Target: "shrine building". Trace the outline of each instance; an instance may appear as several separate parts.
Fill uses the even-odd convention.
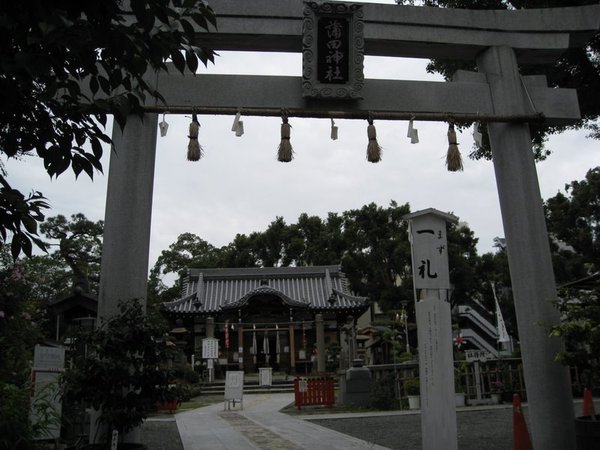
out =
[[[190,269],[183,282],[181,299],[161,304],[163,314],[176,324],[175,332],[181,334],[180,342],[186,342],[185,351],[189,359],[193,353],[197,362],[202,356],[202,340],[208,337],[219,339],[219,360],[214,362],[219,370],[242,370],[256,373],[260,367],[271,367],[275,370],[291,373],[324,372],[334,364],[339,366],[338,355],[343,359],[351,358],[355,340],[356,320],[369,309],[368,299],[351,294],[346,276],[337,265],[301,267]]]

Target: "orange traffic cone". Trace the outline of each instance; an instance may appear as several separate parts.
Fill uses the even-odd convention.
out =
[[[521,400],[519,394],[513,394],[513,450],[533,450],[533,448],[521,406]]]
[[[591,389],[585,388],[583,398],[583,417],[590,417],[590,415],[593,419],[596,415]]]

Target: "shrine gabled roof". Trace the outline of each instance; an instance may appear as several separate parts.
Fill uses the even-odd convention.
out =
[[[349,311],[364,310],[367,306],[367,298],[353,295],[349,290],[347,278],[338,265],[323,266],[259,268],[190,269],[183,285],[182,297],[175,301],[161,304],[163,311],[176,315],[199,315],[214,314],[244,307],[253,297],[266,295],[277,297],[286,305],[292,308],[305,308],[321,311]]]

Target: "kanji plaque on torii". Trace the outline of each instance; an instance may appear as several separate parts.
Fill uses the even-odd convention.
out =
[[[446,222],[457,222],[457,217],[431,208],[405,216],[410,222],[410,228],[409,232],[412,248],[414,278],[415,289],[450,289],[449,274]]]

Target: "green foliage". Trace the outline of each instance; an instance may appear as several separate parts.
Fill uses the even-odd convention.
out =
[[[12,234],[11,247],[11,255],[16,259],[22,251],[28,256],[31,256],[33,242],[41,249],[44,250],[45,246],[42,240],[38,236],[37,226],[44,218],[43,210],[48,208],[49,206],[46,200],[40,192],[33,192],[26,197],[19,190],[12,188],[6,179],[2,169],[0,172],[0,245],[6,242],[9,235]]]
[[[583,181],[573,181],[565,186],[566,195],[559,193],[545,202],[548,227],[549,232],[556,238],[572,247],[574,251],[569,253],[580,257],[581,261],[570,259],[570,268],[561,281],[565,282],[585,276],[583,264],[585,262],[585,270],[589,273],[600,270],[600,167],[595,167],[587,172]],[[567,254],[562,251],[562,256],[566,258]]]
[[[60,416],[53,407],[52,398],[54,394],[54,387],[49,384],[44,386],[32,400],[31,395],[32,387],[29,382],[19,385],[4,382],[0,381],[0,437],[0,449],[25,450],[40,448],[36,442],[36,438],[47,436],[50,429],[56,427],[60,422]],[[36,417],[35,421],[30,421],[30,412]]]
[[[102,250],[103,221],[94,222],[89,220],[82,213],[71,215],[70,221],[63,215],[48,218],[40,227],[40,231],[49,239],[54,241],[47,246],[59,248],[51,255],[56,261],[66,266],[66,270],[70,273],[72,287],[77,285],[85,293],[98,292],[98,287],[100,272],[100,265]]]
[[[22,261],[13,262],[6,248],[0,247],[0,349],[0,381],[21,386],[27,378],[35,344],[40,342],[42,338],[40,326],[44,318],[45,311],[39,309],[36,301],[32,296],[26,268]]]
[[[65,371],[62,383],[65,401],[74,402],[81,400],[88,406],[100,410],[99,422],[109,430],[118,429],[120,436],[142,423],[149,413],[155,410],[156,404],[168,399],[171,376],[168,360],[174,356],[166,338],[166,329],[155,323],[145,315],[139,301],[121,302],[119,314],[102,322],[98,328],[91,331],[81,330],[75,337],[76,344],[80,350],[85,348],[87,353],[80,351],[75,352],[73,366]]]
[[[342,266],[348,277],[353,291],[378,301],[381,307],[385,310],[398,306],[399,301],[412,298],[412,285],[410,244],[408,240],[407,223],[402,217],[410,212],[409,204],[399,205],[392,200],[387,208],[379,207],[373,203],[364,206],[360,209],[343,212],[346,250],[342,259]]]
[[[33,433],[29,421],[29,407],[30,385],[20,385],[0,382],[0,448],[5,449],[28,449],[33,448]]]
[[[385,373],[380,379],[372,383],[370,394],[370,406],[375,409],[382,410],[390,410],[398,408],[398,403],[396,399],[394,383],[395,383],[395,378],[393,373]]]
[[[409,378],[405,380],[404,379],[403,385],[406,395],[420,395],[420,383],[418,378]]]
[[[174,0],[169,2],[158,0],[133,1],[107,0],[99,2],[14,2],[4,5],[0,12],[0,89],[3,93],[3,107],[0,111],[0,151],[8,157],[20,157],[34,154],[43,159],[46,171],[52,177],[58,176],[70,168],[77,177],[83,172],[93,179],[94,171],[102,171],[101,160],[104,145],[112,142],[103,130],[110,113],[122,128],[129,114],[140,114],[142,104],[147,100],[163,101],[162,95],[144,77],[149,71],[166,71],[168,59],[180,73],[187,69],[195,73],[199,61],[205,65],[215,57],[213,51],[202,46],[195,36],[196,29],[203,30],[216,26],[215,16],[211,8],[201,1]],[[36,191],[27,198],[8,184],[5,173],[0,173],[0,242],[6,243],[12,233],[12,250],[15,257],[22,251],[27,255],[31,254],[32,242],[40,246],[35,223],[43,220],[42,210],[48,207],[42,195]],[[123,10],[124,5],[130,5],[130,10]]]
[[[557,354],[556,358],[558,362],[578,369],[585,387],[600,387],[600,298],[598,289],[589,292],[582,291],[567,293],[567,298],[556,303],[564,318],[561,324],[551,327],[550,336],[562,338],[565,344],[565,350]]]
[[[466,378],[468,367],[468,363],[465,361],[461,361],[456,363],[454,369],[454,377],[455,393],[465,393],[466,389]]]

